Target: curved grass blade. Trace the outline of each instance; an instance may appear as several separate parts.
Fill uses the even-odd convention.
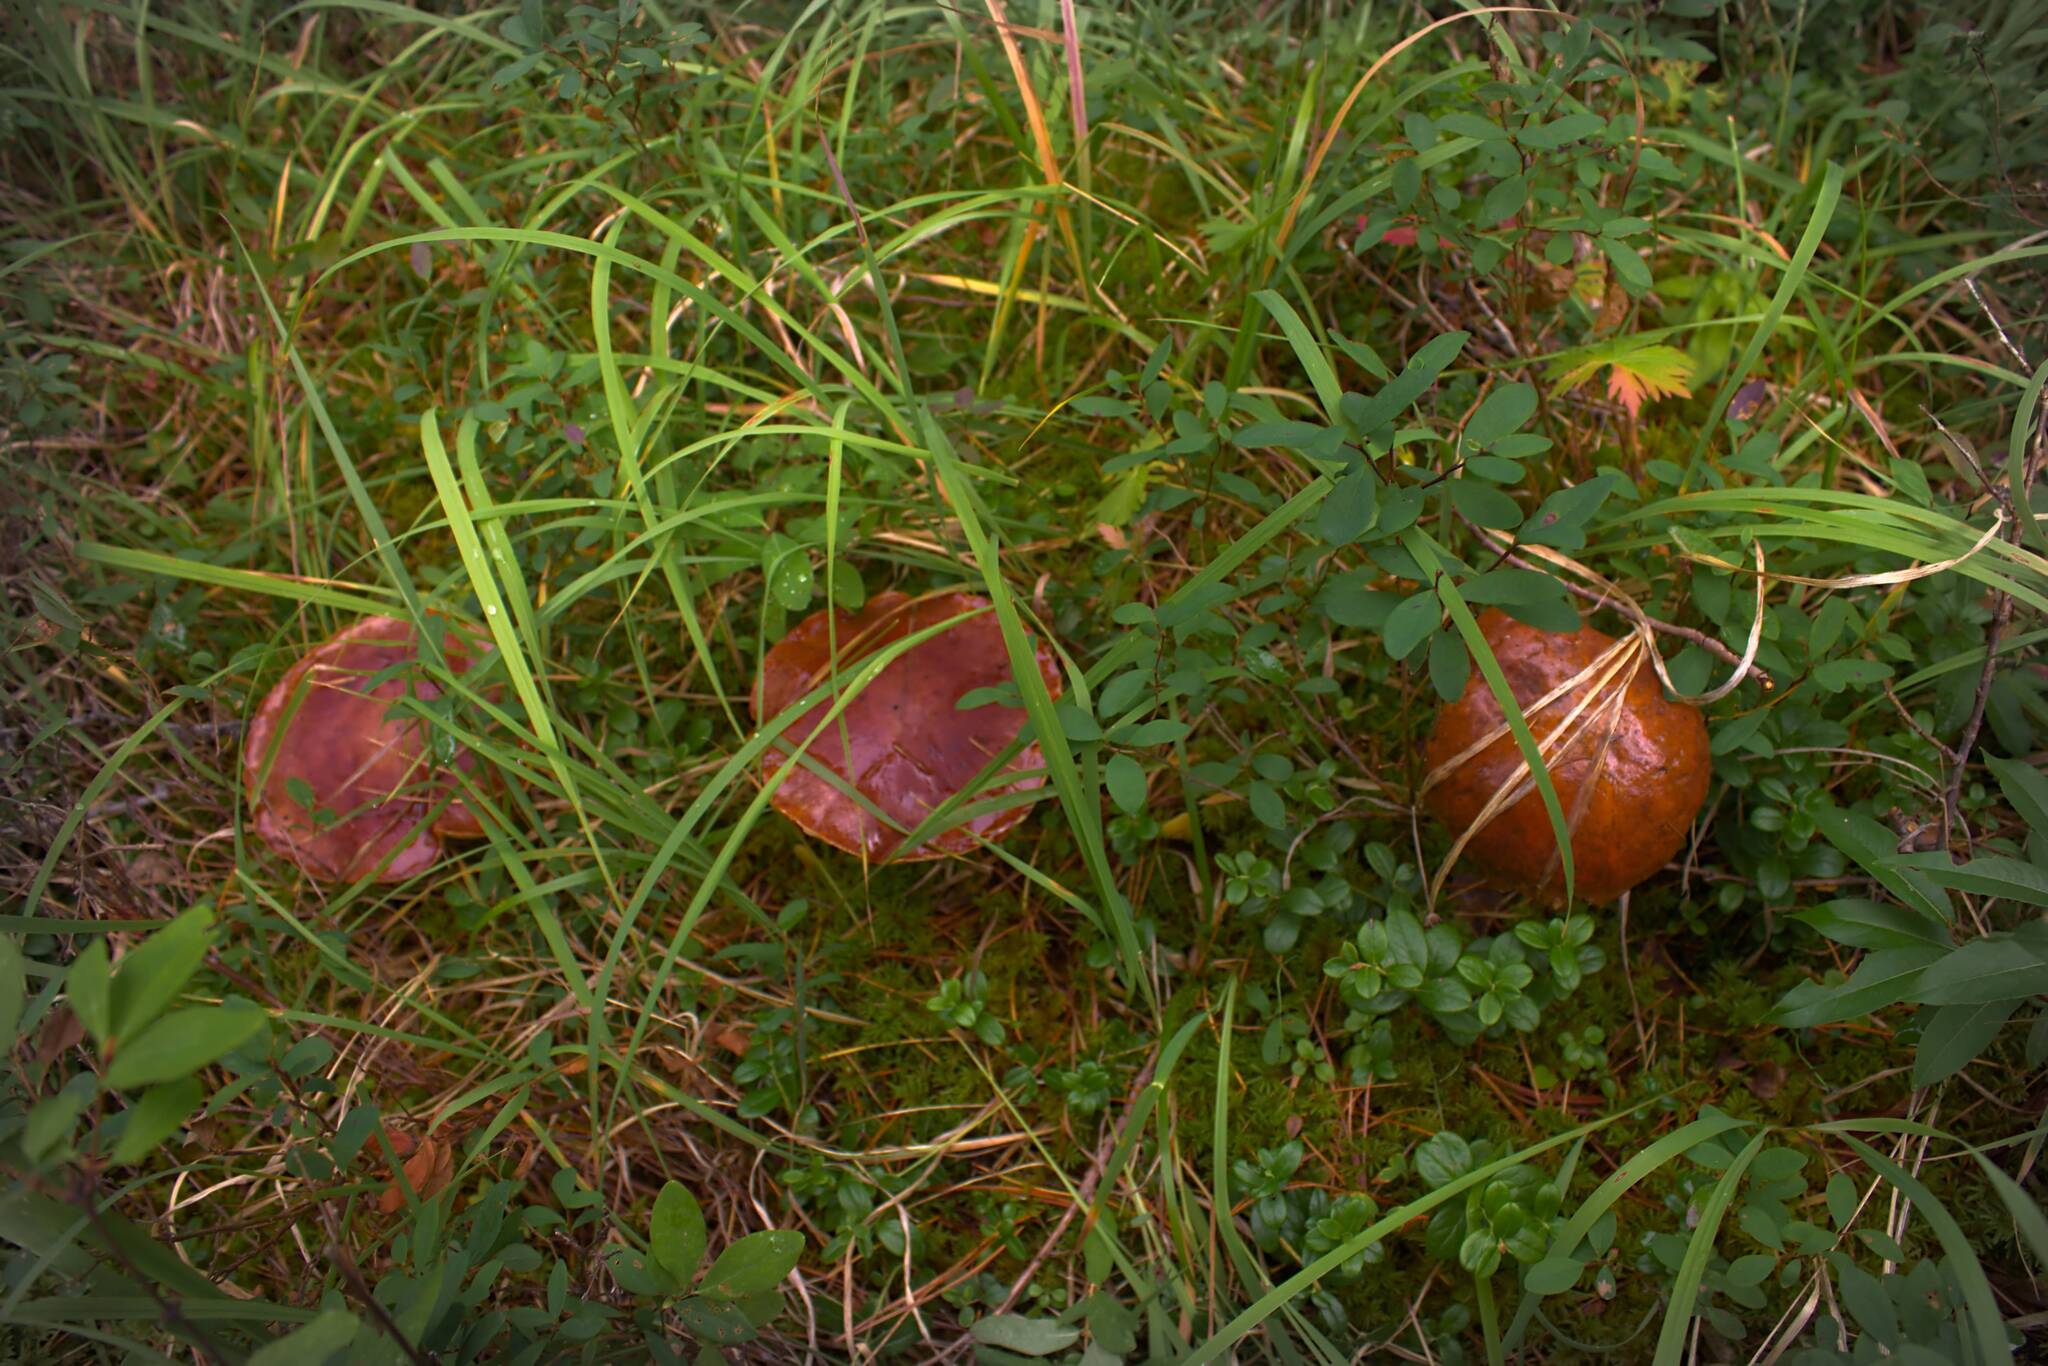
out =
[[[2005,1366],[2012,1358],[2006,1344],[2003,1322],[1990,1283],[1967,1235],[1946,1207],[1913,1175],[1864,1142],[1844,1135],[1851,1148],[1875,1171],[1908,1198],[1939,1239],[1963,1292],[1965,1313],[1976,1341],[1977,1360],[1985,1366]]]
[[[1692,1322],[1692,1309],[1716,1241],[1721,1222],[1738,1189],[1743,1173],[1761,1150],[1769,1134],[1767,1130],[1757,1132],[1723,1172],[1700,1209],[1699,1218],[1673,1280],[1653,1358],[1654,1366],[1678,1366],[1684,1353],[1687,1332]]]
[[[1734,394],[1746,380],[1792,300],[1803,286],[1813,257],[1839,202],[1844,175],[1841,165],[1829,161],[1806,228],[1770,302],[1763,319],[1724,378],[1699,429],[1690,461],[1695,468],[1721,425],[1721,418]]]
[[[1567,915],[1574,896],[1575,875],[1571,832],[1539,746],[1505,676],[1472,611],[1447,574],[1434,539],[1417,528],[1403,533],[1403,542],[1425,573],[1430,575],[1432,585],[1456,625],[1467,648],[1494,695],[1531,775],[1549,818],[1560,861]]]

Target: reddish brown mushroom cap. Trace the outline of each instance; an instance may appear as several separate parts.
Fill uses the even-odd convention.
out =
[[[349,882],[369,874],[390,854],[379,880],[401,881],[424,871],[439,855],[441,838],[473,838],[484,833],[474,813],[457,800],[434,817],[433,809],[455,784],[452,776],[429,763],[429,736],[419,719],[392,715],[392,703],[409,694],[427,701],[440,695],[440,689],[413,669],[370,685],[376,674],[416,660],[416,638],[410,623],[373,616],[348,627],[301,658],[268,694],[247,728],[242,776],[256,831],[271,848],[317,878]],[[451,629],[445,640],[446,659],[453,669],[465,672],[480,643],[464,641]],[[295,780],[310,789],[319,818],[293,794]],[[454,758],[459,767],[474,772],[475,759],[464,750]]]
[[[1576,894],[1588,902],[1611,901],[1657,871],[1681,849],[1708,789],[1710,767],[1707,730],[1697,708],[1667,699],[1653,668],[1645,662],[1634,668],[1609,719],[1584,726],[1547,765],[1572,835]],[[1616,641],[1591,627],[1568,634],[1545,632],[1491,609],[1478,620],[1519,705],[1526,709],[1594,663]],[[1540,793],[1531,790],[1474,833],[1465,850],[1497,878],[1552,901],[1562,897],[1563,881],[1553,832]],[[1443,776],[1424,796],[1430,810],[1455,834],[1462,834],[1515,773],[1522,758],[1512,736],[1504,734]],[[1475,669],[1460,700],[1441,709],[1424,754],[1427,771],[1438,771],[1503,725],[1502,711],[1491,689]],[[1539,745],[1567,719],[1593,682],[1589,680],[1527,718]]]
[[[800,622],[764,656],[754,698],[757,719],[770,719],[827,680],[832,672],[834,634],[842,675],[863,658],[907,636],[969,612],[979,612],[907,651],[858,692],[837,721],[826,722],[832,703],[822,702],[789,724],[769,748],[768,773],[784,768],[792,751],[822,726],[805,751],[806,758],[846,781],[894,823],[895,829],[802,764],[785,776],[773,797],[775,808],[810,834],[873,861],[926,859],[967,852],[1014,829],[1027,813],[1023,805],[975,816],[906,851],[898,851],[904,833],[961,790],[1016,738],[1026,718],[1022,709],[992,704],[961,711],[956,704],[968,692],[1011,682],[1010,664],[998,624],[985,598],[953,592],[913,600],[893,590],[873,597],[860,612],[819,611]],[[1053,697],[1064,687],[1054,654],[1043,642],[1034,642],[1037,667]],[[985,790],[975,800],[1030,790],[1043,782],[1034,774]],[[1035,743],[1021,750],[1004,772],[1038,769],[1043,761]]]

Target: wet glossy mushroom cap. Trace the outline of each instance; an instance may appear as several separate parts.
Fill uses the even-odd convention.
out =
[[[835,634],[841,674],[886,645],[965,613],[979,612],[904,653],[856,695],[836,722],[825,723],[832,703],[822,702],[788,725],[768,751],[771,776],[812,731],[824,726],[805,752],[806,759],[844,779],[895,824],[893,829],[807,766],[799,765],[784,777],[773,798],[774,807],[809,833],[871,861],[924,859],[973,851],[981,838],[996,840],[1023,821],[1025,805],[987,813],[946,829],[910,851],[898,850],[904,834],[973,780],[1018,735],[1026,716],[1020,708],[991,704],[960,711],[956,704],[968,692],[1011,682],[1010,664],[998,624],[985,598],[953,592],[912,600],[893,590],[875,596],[857,614],[835,609],[809,615],[766,653],[753,699],[757,719],[768,720],[831,677]],[[1064,686],[1054,655],[1045,643],[1035,642],[1035,659],[1045,684],[1056,698]],[[1043,778],[1034,774],[983,790],[974,801],[1037,788]],[[1005,772],[1042,768],[1036,744],[1021,749]]]
[[[1609,902],[1664,867],[1682,848],[1709,786],[1708,734],[1697,708],[1667,699],[1653,667],[1645,660],[1600,689],[1577,734],[1547,764],[1572,836],[1577,896],[1589,902]],[[1519,705],[1526,709],[1597,661],[1616,640],[1589,627],[1568,634],[1542,631],[1491,609],[1478,620]],[[1473,835],[1465,851],[1499,880],[1551,901],[1562,899],[1563,883],[1553,832],[1540,793],[1532,790],[1501,811]],[[1444,774],[1424,795],[1430,810],[1455,836],[1465,832],[1517,770],[1521,754],[1511,735],[1503,735]],[[1503,725],[1502,712],[1490,688],[1475,668],[1460,699],[1440,711],[1425,752],[1425,771],[1436,773]],[[1562,724],[1595,684],[1589,679],[1527,718],[1539,744]],[[1601,709],[1620,686],[1619,705]]]
[[[435,816],[432,811],[454,785],[453,776],[429,761],[430,737],[423,722],[392,713],[393,703],[409,694],[428,701],[441,693],[417,666],[417,641],[411,624],[384,617],[368,617],[347,628],[300,659],[267,695],[247,729],[242,772],[255,830],[272,849],[318,879],[352,881],[369,874],[389,855],[379,880],[400,881],[422,872],[438,858],[442,838],[475,838],[484,832],[473,812],[456,800]],[[443,645],[450,668],[465,672],[478,646],[450,630]],[[453,761],[464,770],[475,771],[475,759],[464,750]],[[397,665],[400,673],[376,680]],[[313,810],[301,800],[310,791]]]

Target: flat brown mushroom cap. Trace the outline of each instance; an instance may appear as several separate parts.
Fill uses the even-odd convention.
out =
[[[1654,669],[1645,663],[1630,680],[1612,726],[1587,725],[1548,768],[1572,833],[1576,895],[1589,902],[1609,902],[1662,868],[1682,847],[1708,789],[1710,770],[1707,730],[1697,708],[1667,699]],[[1570,634],[1541,631],[1491,609],[1478,620],[1516,699],[1525,708],[1588,667],[1615,639],[1588,626]],[[1563,884],[1553,832],[1540,793],[1531,790],[1475,834],[1465,850],[1497,878],[1552,901],[1562,898]],[[1455,834],[1464,832],[1520,764],[1520,752],[1511,735],[1503,735],[1430,790],[1425,799],[1433,814]],[[1441,709],[1425,751],[1425,771],[1435,771],[1502,725],[1502,712],[1485,680],[1474,670],[1459,701]],[[1539,743],[1563,721],[1588,685],[1583,684],[1528,719]]]
[[[429,765],[425,724],[388,714],[394,701],[408,694],[430,701],[442,691],[425,677],[401,675],[365,688],[372,675],[417,658],[412,625],[388,617],[370,617],[353,624],[302,657],[267,695],[247,729],[243,755],[243,778],[256,832],[273,850],[317,878],[344,882],[360,879],[391,854],[379,880],[400,882],[425,870],[439,855],[441,838],[473,838],[484,833],[474,813],[457,800],[430,821],[433,808],[454,784],[450,775]],[[477,645],[450,631],[444,642],[449,665],[464,672]],[[288,790],[294,778],[307,783],[319,808],[341,818],[323,825]],[[475,758],[464,750],[454,760],[465,771],[475,771]]]
[[[892,590],[875,596],[858,613],[821,609],[798,624],[764,656],[754,698],[756,719],[770,719],[823,682],[832,673],[832,636],[836,634],[840,672],[894,641],[968,612],[980,611],[898,657],[852,699],[838,719],[827,723],[832,703],[823,701],[787,726],[769,749],[768,771],[772,776],[812,731],[824,727],[804,752],[807,758],[845,780],[900,828],[892,828],[803,764],[786,774],[772,799],[775,808],[810,834],[872,861],[908,861],[965,853],[1014,829],[1028,812],[1024,805],[979,815],[941,832],[909,851],[898,851],[904,834],[967,784],[1019,734],[1026,716],[1022,709],[991,704],[963,711],[955,704],[972,690],[1011,682],[1010,666],[999,625],[982,597],[954,592],[913,600]],[[1035,659],[1049,692],[1058,697],[1064,685],[1054,654],[1044,642],[1035,642]],[[976,801],[1040,787],[1040,774],[984,790]],[[1005,772],[1040,768],[1043,760],[1035,743],[1020,751]]]

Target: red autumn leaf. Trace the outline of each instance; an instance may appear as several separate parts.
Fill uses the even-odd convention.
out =
[[[1603,366],[1609,369],[1607,385],[1609,395],[1624,406],[1632,418],[1639,417],[1643,403],[1657,398],[1690,396],[1690,381],[1695,364],[1684,352],[1667,345],[1638,343],[1629,338],[1619,338],[1564,355],[1553,362],[1548,373],[1555,379],[1554,393],[1582,384]]]
[[[1379,240],[1378,245],[1397,247],[1415,245],[1417,241],[1417,229],[1413,217],[1400,220],[1394,225],[1388,228]],[[1354,231],[1361,233],[1365,231],[1370,221],[1370,215],[1361,214],[1354,219]]]
[[[1621,402],[1633,418],[1638,417],[1643,402],[1662,397],[1691,395],[1688,383],[1693,363],[1684,353],[1668,346],[1651,346],[1642,348],[1612,362],[1608,379],[1609,395]]]

